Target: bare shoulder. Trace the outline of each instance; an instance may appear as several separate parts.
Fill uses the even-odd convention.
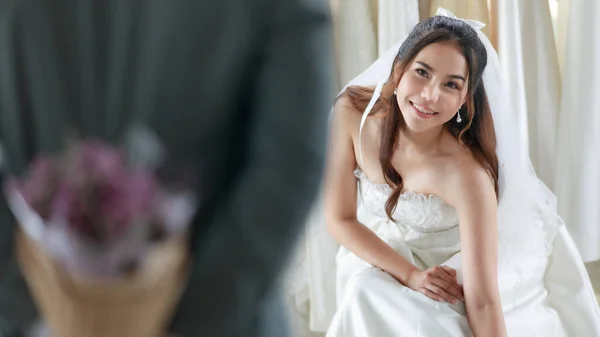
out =
[[[349,97],[347,95],[343,95],[337,99],[334,105],[332,120],[332,126],[337,129],[346,131],[349,134],[354,134],[353,130],[358,130],[360,123],[361,117],[361,113],[356,108]]]
[[[496,202],[496,197],[493,180],[486,169],[470,155],[465,153],[455,157],[449,164],[445,173],[448,199],[453,201],[454,206],[457,208],[466,204],[471,206],[480,205],[483,203]]]

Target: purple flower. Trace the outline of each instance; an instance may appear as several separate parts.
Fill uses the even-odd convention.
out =
[[[76,145],[70,152],[65,163],[67,174],[67,179],[77,186],[85,187],[110,178],[112,176],[126,171],[126,167],[121,152],[117,149],[106,145],[98,141],[91,141]]]
[[[28,180],[24,182],[21,191],[28,204],[46,220],[66,223],[69,228],[98,242],[108,242],[124,234],[133,225],[147,223],[153,215],[158,186],[151,172],[128,170],[119,150],[96,141],[79,144],[72,148],[62,163],[63,171],[59,172],[54,162],[42,156],[32,166],[32,172]]]
[[[63,181],[58,187],[55,195],[53,200],[52,207],[50,215],[50,220],[63,220],[68,218],[74,203],[76,202],[75,194],[71,187]]]
[[[140,221],[146,222],[152,213],[156,190],[156,184],[151,174],[143,172],[123,172],[123,173],[105,177],[108,178],[99,184],[99,195],[98,204],[102,222],[106,228],[108,236],[113,237],[122,233],[130,226]]]

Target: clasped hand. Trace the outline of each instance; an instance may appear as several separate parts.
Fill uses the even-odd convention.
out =
[[[435,266],[425,270],[415,270],[409,277],[406,285],[413,290],[418,291],[436,301],[445,301],[449,303],[457,303],[457,301],[464,301],[464,295],[462,286],[457,283],[457,274],[455,270],[447,266]]]

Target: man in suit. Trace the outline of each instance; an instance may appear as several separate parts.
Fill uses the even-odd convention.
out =
[[[80,0],[58,1],[28,0],[0,0],[0,139],[5,159],[1,169],[7,174],[21,174],[36,154],[60,150],[66,129],[76,129],[79,135],[118,142],[131,125],[144,124],[152,128],[164,143],[171,159],[193,167],[199,173],[201,205],[194,222],[193,269],[172,326],[172,332],[182,336],[284,336],[280,314],[276,284],[318,188],[323,161],[330,95],[331,43],[328,2],[317,0],[232,0],[209,1],[189,0]],[[14,222],[4,200],[0,201],[0,325],[6,334],[17,334],[31,324],[37,314],[12,253]]]

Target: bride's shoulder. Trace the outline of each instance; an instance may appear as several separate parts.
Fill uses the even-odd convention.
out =
[[[363,114],[372,96],[373,87],[356,87],[350,87],[338,96],[335,101],[333,109],[333,113],[331,122],[332,126],[335,130],[344,130],[354,138],[358,135]],[[379,116],[378,112],[372,112],[367,120],[365,126],[365,130],[367,134],[372,134],[369,130],[376,132],[380,119],[371,117]],[[369,137],[368,135],[364,137]]]
[[[341,127],[348,130],[353,130],[359,127],[362,114],[351,97],[346,94],[341,94],[336,100],[334,104],[333,109],[332,124],[337,128]]]
[[[494,194],[494,182],[488,171],[474,158],[467,154],[454,156],[452,159],[449,159],[445,168],[444,176],[446,180],[447,192],[451,194],[450,199],[463,198],[468,195],[481,197]]]
[[[444,189],[450,192],[459,192],[464,193],[466,189],[494,188],[493,181],[485,167],[475,157],[472,153],[457,143],[458,142],[448,141],[443,155],[438,158],[435,167],[439,170],[437,175],[444,178]]]

